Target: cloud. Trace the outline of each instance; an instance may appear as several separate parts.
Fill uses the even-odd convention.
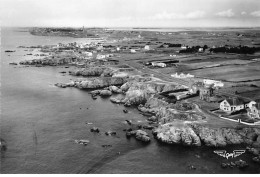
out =
[[[248,13],[244,11],[240,13],[242,14],[240,15],[246,15]]]
[[[186,14],[178,13],[169,13],[165,11],[164,12],[156,14],[153,16],[149,17],[149,19],[158,20],[163,20],[180,19],[192,19],[201,18],[205,16],[205,12],[203,11],[194,11]]]
[[[227,9],[229,10],[223,11],[216,13],[217,16],[224,17],[233,17],[235,14],[232,9]]]
[[[249,14],[253,16],[256,17],[260,17],[260,11],[255,11]]]

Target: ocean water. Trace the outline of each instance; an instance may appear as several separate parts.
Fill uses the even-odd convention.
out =
[[[1,160],[0,169],[1,173],[42,173],[46,174],[55,173],[136,173],[246,173],[260,173],[259,165],[252,163],[250,155],[244,154],[234,160],[242,159],[247,161],[250,165],[246,170],[240,170],[236,168],[224,169],[220,167],[221,162],[228,161],[213,153],[214,148],[201,147],[197,148],[162,144],[153,139],[150,144],[144,144],[132,138],[126,140],[124,129],[129,127],[124,120],[130,119],[134,122],[145,121],[146,117],[142,116],[136,109],[113,104],[107,99],[100,98],[93,100],[87,91],[74,88],[68,88],[64,89],[55,87],[54,84],[58,82],[67,82],[75,77],[65,74],[61,74],[60,71],[68,71],[72,68],[56,67],[44,67],[40,68],[9,65],[9,62],[18,62],[25,59],[38,58],[25,54],[32,53],[40,53],[36,50],[30,51],[16,46],[26,46],[54,44],[72,42],[83,42],[89,40],[60,37],[31,36],[25,29],[9,28],[2,28],[1,34],[1,136],[7,143],[7,150],[1,152]],[[74,139],[86,139],[91,142],[86,146],[75,144]],[[97,126],[102,132],[98,134],[90,132],[90,127]],[[117,136],[107,136],[103,133],[109,130],[117,131]],[[230,147],[225,150],[243,149],[245,147]],[[4,50],[17,50],[12,53],[5,53]],[[123,113],[123,109],[129,109],[129,114]],[[105,148],[101,146],[109,144],[113,147]],[[196,170],[190,169],[189,165],[195,166]],[[89,125],[85,123],[90,121],[94,125]]]

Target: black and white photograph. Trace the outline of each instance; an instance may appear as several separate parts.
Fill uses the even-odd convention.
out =
[[[1,151],[0,174],[9,176],[11,174],[67,174],[71,175],[82,174],[94,174],[109,175],[114,174],[135,175],[152,174],[156,175],[167,174],[219,174],[236,174],[253,175],[260,174],[260,0],[0,0],[0,45],[1,49],[0,82],[0,145]]]

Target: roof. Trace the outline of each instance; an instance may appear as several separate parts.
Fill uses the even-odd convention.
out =
[[[233,98],[227,99],[226,100],[230,105],[231,106],[235,106],[244,104],[244,100],[241,99],[236,97],[237,98]]]
[[[260,99],[256,99],[255,101],[256,103],[260,103]]]

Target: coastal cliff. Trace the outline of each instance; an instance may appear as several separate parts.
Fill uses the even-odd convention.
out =
[[[227,145],[243,144],[248,145],[254,147],[260,147],[260,128],[244,128],[240,129],[226,128],[225,127],[221,128],[210,128],[206,126],[197,124],[185,123],[176,121],[169,123],[160,125],[158,128],[153,131],[153,132],[157,140],[170,144],[174,144],[172,143],[178,144],[189,145],[200,146],[202,145],[214,147],[223,147]]]

